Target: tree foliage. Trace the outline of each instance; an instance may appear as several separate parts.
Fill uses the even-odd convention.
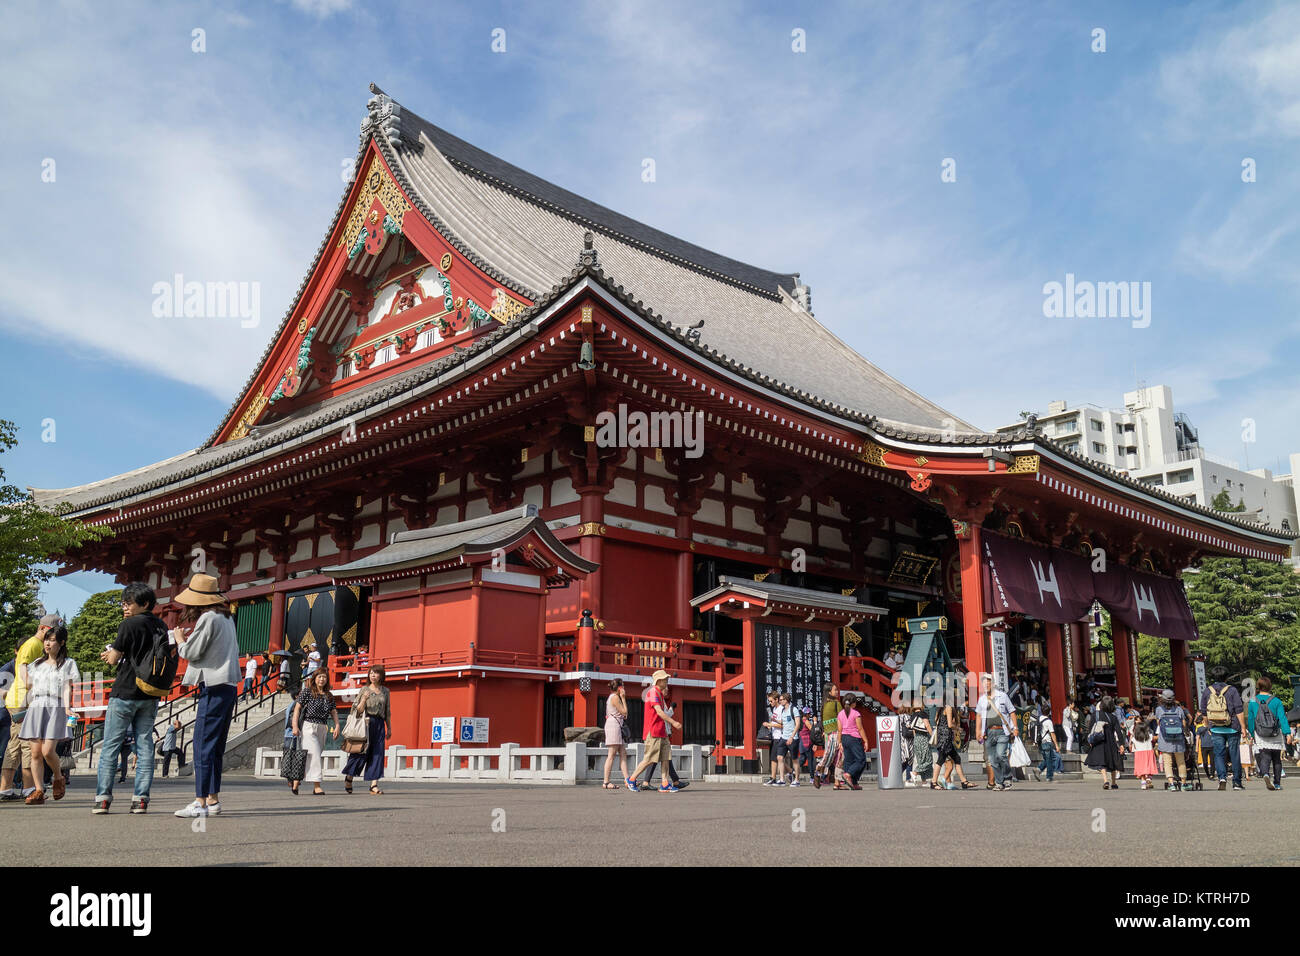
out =
[[[1227,668],[1229,680],[1235,683],[1249,677],[1270,676],[1275,690],[1286,703],[1290,697],[1290,674],[1300,673],[1300,578],[1289,566],[1266,561],[1241,558],[1204,559],[1198,573],[1185,575],[1187,596],[1201,636],[1189,649],[1206,656],[1207,671],[1219,666]]]
[[[30,575],[15,571],[8,574],[0,575],[0,664],[13,656],[19,644],[36,633],[41,613],[36,580]]]
[[[39,507],[26,492],[6,483],[4,470],[0,466],[0,581],[12,581],[27,577],[39,582],[49,578],[53,572],[40,566],[89,540],[97,540],[110,534],[107,529],[88,526],[76,520],[63,517],[61,511],[52,511]],[[16,427],[12,421],[0,419],[0,454],[16,446]]]
[[[1231,502],[1227,489],[1223,488],[1211,499],[1211,507],[1218,511],[1234,513],[1244,512],[1246,508],[1244,501],[1244,497],[1240,498],[1238,503],[1235,507]]]

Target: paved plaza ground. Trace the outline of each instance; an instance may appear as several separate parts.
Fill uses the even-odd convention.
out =
[[[29,865],[115,866],[324,865],[355,861],[360,848],[395,865],[741,864],[976,865],[989,862],[1054,865],[1294,865],[1300,861],[1300,830],[1293,822],[1300,807],[1300,778],[1293,774],[1294,788],[1272,794],[1256,781],[1245,792],[1145,793],[1127,778],[1119,791],[1104,793],[1097,782],[1023,783],[1010,792],[863,789],[860,793],[701,782],[678,794],[614,792],[591,786],[519,786],[387,782],[385,795],[344,794],[339,781],[328,781],[328,796],[292,795],[282,781],[229,777],[221,816],[208,819],[202,832],[171,813],[192,799],[191,778],[156,781],[149,815],[129,815],[129,785],[106,817],[91,814],[88,780],[77,779],[65,800],[39,807],[0,803],[3,858]],[[802,818],[803,833],[791,829]]]

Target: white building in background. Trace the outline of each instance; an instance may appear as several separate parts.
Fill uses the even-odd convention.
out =
[[[1047,414],[1037,418],[1038,426],[1047,436],[1074,453],[1109,466],[1133,478],[1208,507],[1221,491],[1226,491],[1233,507],[1244,503],[1242,518],[1275,528],[1300,531],[1298,499],[1294,479],[1300,466],[1300,454],[1290,455],[1291,474],[1276,476],[1267,469],[1242,470],[1237,462],[1211,455],[1200,446],[1196,430],[1184,414],[1175,412],[1169,386],[1152,386],[1124,394],[1124,409],[1107,409],[1088,404],[1071,406],[1065,401],[1049,402]],[[1007,433],[1023,426],[1023,421],[997,429]]]

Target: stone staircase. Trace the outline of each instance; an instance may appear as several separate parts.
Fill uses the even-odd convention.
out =
[[[233,719],[227,744],[227,758],[238,749],[241,753],[249,736],[258,740],[266,736],[269,726],[283,726],[285,708],[293,703],[287,692],[266,695],[257,702],[236,701],[236,715]],[[76,765],[72,772],[73,776],[96,774],[102,745],[96,743],[94,747],[83,750],[74,755]],[[195,713],[192,707],[177,714],[182,722],[185,734],[183,746],[186,762],[182,775],[192,774],[193,743],[192,728]],[[164,734],[170,718],[167,707],[162,705],[154,727],[160,738]],[[236,758],[228,769],[237,769],[244,762]],[[155,755],[156,764],[162,760]]]

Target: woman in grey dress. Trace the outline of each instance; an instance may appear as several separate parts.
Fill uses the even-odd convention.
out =
[[[67,656],[67,628],[60,625],[47,631],[43,639],[44,658],[29,665],[29,686],[26,716],[21,725],[21,738],[32,741],[32,767],[36,790],[24,801],[29,805],[40,805],[46,801],[42,783],[44,775],[40,767],[41,760],[53,770],[52,790],[54,801],[65,796],[65,781],[57,752],[58,743],[71,737],[68,720],[73,684],[81,679],[76,661]]]

